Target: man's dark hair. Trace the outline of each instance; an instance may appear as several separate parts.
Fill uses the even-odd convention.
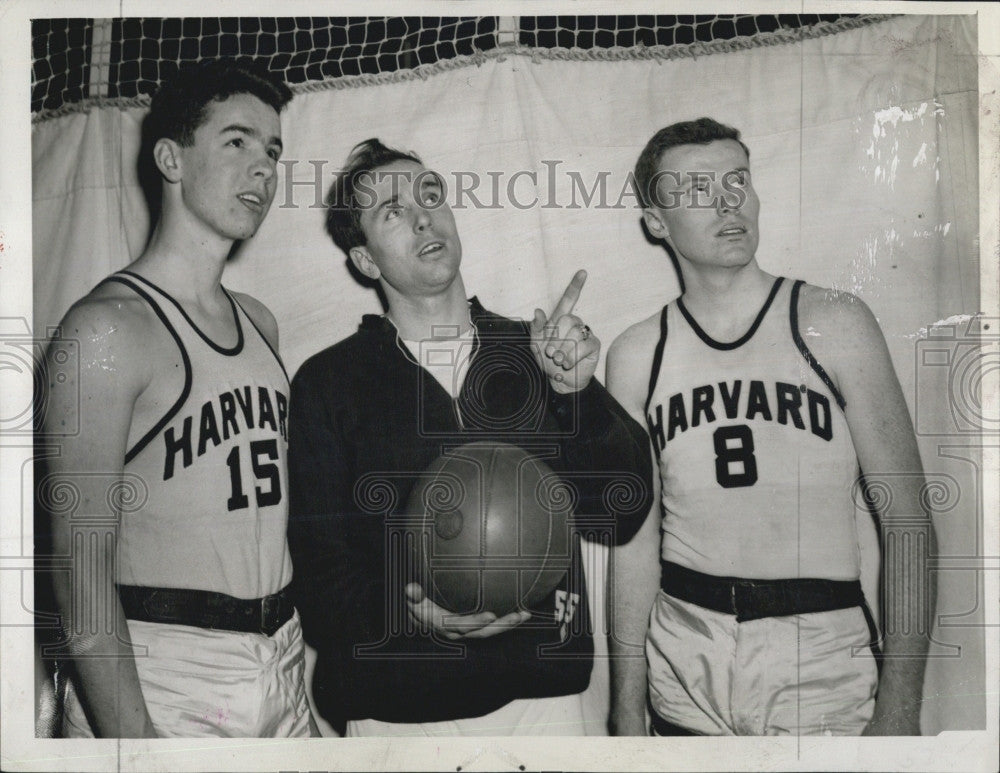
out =
[[[368,241],[360,225],[362,208],[357,205],[357,190],[359,177],[396,161],[411,161],[422,165],[421,159],[414,154],[387,147],[378,138],[370,138],[356,145],[352,150],[343,169],[337,174],[329,190],[327,198],[326,229],[336,245],[346,253],[355,246],[364,246]]]
[[[655,191],[650,188],[659,168],[659,164],[664,152],[673,147],[688,144],[706,144],[719,140],[736,140],[750,158],[750,151],[740,138],[740,131],[707,117],[703,117],[696,120],[674,123],[658,131],[649,141],[639,156],[634,173],[638,191],[643,207],[650,207],[655,199]]]
[[[209,104],[239,94],[251,94],[280,113],[293,96],[290,89],[275,75],[257,65],[235,59],[210,59],[182,68],[173,77],[166,80],[152,98],[151,107],[142,124],[140,152],[138,162],[138,175],[151,215],[151,230],[158,218],[162,202],[162,178],[153,158],[153,149],[160,138],[169,138],[188,148],[193,143],[195,131],[204,122]]]
[[[292,98],[291,90],[279,78],[262,67],[249,62],[230,59],[211,59],[180,69],[177,74],[162,85],[152,98],[150,112],[145,125],[148,139],[153,143],[162,138],[169,138],[187,147],[193,143],[195,130],[204,122],[208,106],[211,102],[222,101],[236,94],[249,94],[256,97],[279,113]]]

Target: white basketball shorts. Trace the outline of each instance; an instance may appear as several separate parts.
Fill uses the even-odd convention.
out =
[[[130,620],[128,624],[144,701],[159,737],[300,737],[309,736],[309,708],[304,685],[304,654],[298,612],[272,636]],[[93,737],[76,693],[71,690],[66,701],[63,728],[64,737]]]
[[[877,666],[870,648],[871,635],[861,607],[815,613],[767,618],[737,623],[735,616],[714,611],[669,596],[660,591],[655,602],[646,643],[651,704],[654,711],[670,723],[700,735],[859,735],[871,718],[877,684]]]

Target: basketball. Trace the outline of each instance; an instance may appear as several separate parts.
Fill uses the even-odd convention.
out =
[[[460,615],[488,611],[499,616],[540,603],[558,584],[571,564],[568,520],[572,510],[572,499],[558,476],[545,463],[517,447],[500,443],[477,442],[449,451],[433,462],[420,478],[409,497],[407,513],[411,517],[410,550],[418,578],[428,596],[446,610]]]

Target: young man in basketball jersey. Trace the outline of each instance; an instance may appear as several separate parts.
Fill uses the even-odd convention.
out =
[[[670,246],[680,267],[683,294],[661,312],[623,332],[608,353],[608,386],[635,418],[647,422],[658,464],[661,496],[635,541],[615,552],[614,593],[617,658],[612,658],[612,729],[619,734],[645,734],[646,689],[655,734],[917,734],[927,645],[923,624],[885,633],[881,678],[872,649],[871,619],[861,592],[853,490],[860,470],[892,486],[895,513],[919,514],[908,538],[933,540],[933,530],[920,501],[922,469],[910,418],[880,330],[871,312],[857,297],[766,274],[757,263],[759,201],[751,180],[749,153],[736,130],[705,118],[666,127],[651,138],[635,169],[647,230]],[[933,589],[915,551],[886,566],[886,608],[922,621],[933,604]]]
[[[222,272],[235,241],[253,237],[269,208],[276,188],[276,163],[282,149],[279,113],[292,96],[284,83],[223,59],[185,69],[154,95],[147,125],[154,160],[162,180],[162,213],[142,256],[110,277],[70,308],[61,325],[63,337],[79,340],[81,363],[79,383],[51,383],[45,429],[55,429],[80,399],[81,431],[50,458],[47,485],[74,487],[79,505],[70,512],[51,508],[55,553],[74,556],[74,573],[55,576],[55,591],[76,675],[77,697],[66,708],[65,734],[108,737],[275,736],[309,735],[311,722],[303,681],[304,661],[299,622],[285,590],[292,576],[286,540],[287,506],[286,459],[289,384],[279,357],[275,319],[259,301],[221,286]]]
[[[621,484],[632,488],[635,506],[617,520],[618,538],[634,535],[650,503],[651,469],[646,435],[593,377],[601,344],[573,310],[586,275],[579,271],[550,315],[538,309],[531,324],[497,316],[467,296],[461,272],[462,246],[439,176],[425,168],[417,156],[394,150],[374,139],[358,144],[331,190],[328,230],[359,272],[381,288],[388,305],[386,315],[367,315],[355,334],[310,358],[295,376],[292,387],[289,465],[292,496],[289,539],[295,565],[294,598],[301,612],[306,641],[318,650],[313,693],[319,712],[349,735],[571,735],[604,732],[603,718],[588,727],[581,694],[588,685],[594,655],[579,543],[574,539],[569,569],[560,584],[537,605],[499,617],[488,611],[458,616],[432,602],[405,571],[391,530],[421,473],[444,452],[473,441],[503,441],[539,455],[578,494],[575,529],[584,532],[588,517],[598,516],[593,530],[609,529],[604,493]]]

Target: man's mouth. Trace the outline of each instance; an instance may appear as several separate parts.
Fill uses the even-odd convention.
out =
[[[418,253],[418,257],[426,257],[434,255],[438,253],[444,249],[444,243],[440,241],[433,241],[425,245]]]
[[[247,207],[255,211],[259,211],[263,209],[264,201],[260,195],[251,192],[239,193],[237,198]]]
[[[747,233],[746,227],[741,225],[730,225],[717,232],[716,236],[723,237],[743,236]]]

